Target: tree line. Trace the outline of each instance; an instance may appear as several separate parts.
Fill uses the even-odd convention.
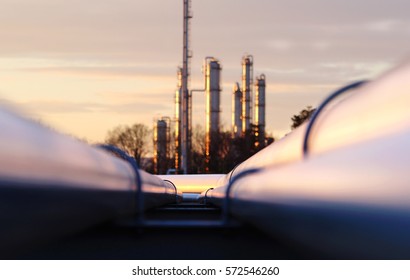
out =
[[[274,137],[266,137],[263,142],[258,135],[256,126],[254,126],[241,137],[232,137],[231,131],[222,131],[211,135],[212,143],[210,159],[208,163],[205,151],[205,131],[202,126],[196,125],[192,131],[192,154],[191,169],[189,173],[199,174],[210,173],[228,173],[237,165],[245,160],[274,141]],[[146,156],[151,152],[150,147],[153,142],[152,131],[145,124],[138,123],[128,126],[124,125],[118,126],[107,132],[105,143],[117,146],[125,151],[130,155],[134,157],[139,167],[151,173],[165,173],[167,169],[174,168],[174,141],[170,140],[167,158],[160,161],[161,168],[154,168],[152,159]],[[290,129],[294,129],[310,118],[315,109],[308,105],[307,107],[291,117],[292,124]]]

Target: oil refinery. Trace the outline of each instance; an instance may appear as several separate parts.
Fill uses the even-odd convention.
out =
[[[205,96],[205,118],[204,122],[205,130],[205,137],[204,141],[205,145],[205,172],[209,172],[209,167],[212,162],[212,155],[216,154],[218,143],[218,137],[220,133],[221,101],[222,87],[220,83],[221,79],[222,67],[220,61],[213,57],[205,57],[203,71],[204,79],[204,89],[195,89],[189,90],[188,99],[188,110],[184,110],[183,103],[183,69],[178,67],[177,74],[177,87],[175,93],[174,104],[175,112],[172,124],[168,122],[169,137],[167,141],[159,142],[157,135],[159,124],[156,120],[154,127],[154,169],[155,174],[164,174],[168,169],[175,170],[176,173],[192,173],[190,172],[185,172],[183,167],[182,154],[183,119],[189,119],[188,134],[189,146],[192,147],[191,139],[192,137],[192,104],[193,100],[192,95],[193,92],[202,92]],[[249,55],[245,55],[242,59],[242,90],[239,83],[235,83],[232,95],[232,124],[230,129],[232,138],[240,138],[252,136],[253,146],[260,148],[266,147],[265,125],[266,79],[264,74],[259,75],[253,84],[253,56]],[[163,151],[170,151],[171,142],[174,145],[173,154],[168,153],[168,158],[159,158]],[[157,169],[157,162],[165,162],[169,163],[173,162],[173,165],[168,164],[168,168]],[[186,154],[191,155],[193,151],[189,150]],[[252,108],[254,108],[254,113],[252,118]],[[170,126],[174,127],[171,132]]]
[[[203,76],[204,88],[192,89],[189,84],[191,51],[189,38],[191,18],[190,0],[183,0],[183,38],[182,67],[177,68],[177,84],[174,101],[174,116],[155,118],[153,126],[153,174],[142,170],[134,157],[117,147],[106,144],[92,145],[51,129],[0,104],[0,259],[38,260],[115,260],[169,260],[257,260],[251,264],[259,265],[261,260],[320,260],[337,259],[410,260],[410,185],[408,168],[410,164],[410,62],[404,63],[373,80],[360,80],[334,88],[318,106],[311,118],[281,139],[268,145],[266,115],[267,87],[265,74],[254,75],[254,56],[246,53],[238,63],[238,82],[229,81],[229,85],[235,84],[232,92],[223,93],[221,84],[223,65],[219,57],[204,57]],[[192,122],[193,92],[200,92],[205,98],[204,136],[193,141]],[[232,100],[232,123],[227,132],[221,130],[222,93]],[[196,141],[203,142],[203,153],[193,152]],[[232,145],[231,153],[225,152],[227,143]],[[202,169],[192,170],[199,161]],[[128,263],[121,271],[131,270]],[[250,265],[248,261],[233,265]]]
[[[191,1],[185,0],[183,7],[183,66],[177,68],[177,86],[174,101],[174,118],[168,124],[169,136],[166,141],[159,141],[158,134],[159,123],[154,122],[154,174],[164,174],[168,171],[178,174],[196,173],[192,168],[192,114],[193,92],[202,92],[205,96],[205,117],[204,124],[205,130],[204,141],[205,145],[204,150],[205,165],[203,171],[207,173],[216,169],[211,167],[217,153],[221,126],[221,96],[222,92],[221,79],[222,66],[219,60],[210,56],[205,58],[203,67],[204,89],[189,89],[190,61],[192,54],[190,47],[190,22],[192,18],[191,7]],[[253,56],[247,54],[242,57],[241,65],[242,71],[241,78],[242,90],[237,82],[235,85],[232,100],[232,138],[245,138],[252,141],[252,146],[260,149],[266,146],[265,125],[265,101],[266,81],[264,73],[256,78],[256,83],[253,82],[254,62]],[[158,168],[158,162],[167,163],[167,168]],[[170,151],[174,153],[168,153],[166,158],[160,158],[164,151]],[[254,108],[254,118],[252,118],[252,108]]]
[[[0,230],[0,257],[31,259],[157,259],[222,259],[408,259],[410,255],[410,221],[408,168],[410,157],[408,146],[410,135],[409,89],[410,65],[407,63],[371,82],[356,82],[334,91],[318,108],[311,120],[293,131],[287,136],[263,149],[225,174],[169,175],[155,176],[139,169],[134,159],[117,148],[107,145],[94,147],[49,129],[5,109],[1,108],[0,151],[0,204],[6,211],[0,211],[0,216],[3,226]],[[169,119],[157,119],[156,135],[157,143],[167,142]],[[257,79],[258,109],[263,101],[263,75]],[[327,106],[334,98],[351,91],[337,106]],[[220,66],[215,59],[209,59],[209,70],[219,71]],[[158,158],[169,152],[158,147]],[[209,86],[209,93],[218,93],[218,87]],[[258,117],[258,125],[263,128],[263,118]]]

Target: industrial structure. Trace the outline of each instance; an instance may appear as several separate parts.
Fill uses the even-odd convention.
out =
[[[0,259],[7,259],[244,259],[324,259],[377,259],[410,260],[410,185],[408,177],[410,130],[410,63],[408,62],[372,81],[360,81],[338,88],[320,103],[311,119],[279,141],[259,151],[222,174],[152,175],[139,168],[134,157],[112,145],[91,145],[57,132],[0,105],[0,207]],[[261,145],[265,138],[266,78],[262,73],[253,84],[253,57],[245,56],[242,61],[242,92],[237,82],[233,96],[233,123],[236,141]],[[178,87],[175,100],[176,142],[178,158],[175,162],[189,173],[191,105],[191,93],[188,89],[188,58],[187,29],[189,17],[189,0],[184,1],[184,66],[178,70]],[[206,154],[212,158],[215,145],[212,135],[220,133],[220,62],[210,56],[205,61],[205,88],[201,91],[206,93]],[[154,122],[154,160],[156,173],[164,173],[170,158],[171,118],[161,117]],[[279,268],[271,266],[255,269],[266,275],[279,275]],[[252,97],[255,103],[252,121]],[[255,96],[251,95],[255,85]]]
[[[221,82],[221,65],[218,59],[211,57],[205,57],[203,71],[205,84],[203,89],[192,89],[188,91],[188,102],[184,97],[184,72],[183,68],[178,68],[177,76],[178,80],[177,87],[175,94],[175,115],[174,142],[175,140],[174,166],[176,173],[188,173],[190,169],[185,169],[184,164],[184,153],[189,156],[191,153],[192,92],[204,92],[206,109],[205,120],[205,172],[209,172],[213,170],[217,170],[217,163],[213,162],[212,157],[217,154],[219,142],[218,138],[220,134]],[[253,57],[250,55],[245,55],[242,59],[242,90],[238,82],[235,84],[232,95],[232,138],[245,138],[250,145],[247,149],[255,151],[266,146],[265,119],[265,99],[266,83],[264,73],[255,78],[257,82],[253,83]],[[189,150],[184,152],[184,137],[189,140]],[[183,122],[188,120],[189,126],[185,127]],[[188,104],[188,110],[184,109],[185,104]],[[185,163],[189,166],[189,162]]]
[[[217,137],[219,133],[220,123],[220,94],[221,90],[220,85],[220,75],[221,67],[219,62],[216,58],[208,57],[205,62],[205,67],[204,71],[205,75],[205,83],[206,105],[206,114],[205,135],[206,171],[208,171],[210,162],[216,148],[217,144]]]
[[[154,176],[138,168],[134,158],[118,148],[110,145],[92,146],[42,126],[36,122],[0,106],[0,188],[0,259],[245,259],[410,259],[410,186],[407,169],[410,164],[410,112],[407,107],[410,102],[410,62],[370,82],[360,81],[340,88],[330,94],[317,108],[313,117],[281,140],[260,151],[223,174],[168,175]],[[167,119],[162,118],[157,123],[158,132],[163,133]],[[345,98],[334,106],[328,106],[343,94]],[[107,251],[106,244],[113,245]]]
[[[182,123],[181,121],[183,109],[182,111],[182,69],[183,68],[179,67],[177,73],[177,88],[175,94],[175,116],[174,120],[175,124],[174,131],[174,142],[175,150],[174,159],[175,157],[174,163],[176,171],[181,169],[181,139]]]
[[[265,76],[266,75],[262,74],[256,78],[255,87],[255,103],[254,112],[255,146],[264,146],[265,144],[265,106],[265,91],[266,85]]]
[[[181,87],[182,97],[182,104],[181,127],[181,160],[180,167],[182,168],[177,167],[177,169],[182,169],[185,174],[189,172],[190,163],[191,159],[191,149],[192,145],[191,140],[192,116],[192,101],[189,89],[188,81],[189,81],[190,68],[189,59],[193,56],[189,48],[189,28],[190,20],[192,16],[190,12],[191,0],[184,0],[183,15],[183,56],[182,79]]]
[[[253,80],[253,57],[250,55],[245,55],[242,59],[242,133],[244,134],[251,129],[251,103]]]
[[[254,85],[253,82],[253,56],[249,55],[245,55],[242,59],[242,91],[238,83],[235,84],[232,97],[232,136],[236,138],[252,136],[254,140],[254,145],[256,148],[260,148],[264,147],[266,142],[265,123],[266,114],[265,111],[265,94],[266,86],[265,75],[263,74],[257,77]],[[252,97],[254,97],[254,115],[253,120],[251,111],[252,105]],[[255,96],[253,96],[253,86],[255,86]]]
[[[175,94],[175,110],[174,145],[175,149],[174,158],[174,166],[172,166],[177,174],[182,173],[186,174],[192,172],[191,168],[192,152],[192,92],[205,92],[206,102],[205,139],[205,171],[211,171],[210,164],[212,164],[212,156],[218,150],[218,141],[215,139],[219,136],[220,130],[220,100],[221,88],[220,83],[221,67],[219,61],[212,57],[205,58],[204,72],[205,78],[205,85],[203,89],[189,89],[190,61],[192,54],[190,50],[189,34],[191,14],[191,0],[183,0],[183,62],[182,67],[178,68],[177,76],[178,78],[177,88]],[[256,85],[253,82],[253,55],[244,55],[242,58],[242,78],[241,89],[239,83],[235,84],[232,100],[232,138],[249,137],[253,138],[252,145],[259,148],[265,144],[265,75],[259,77]],[[255,106],[255,123],[252,122],[253,94],[253,87],[256,86]]]
[[[240,137],[242,134],[242,117],[241,119],[242,111],[242,91],[241,91],[239,83],[236,83],[233,89],[232,100],[232,135],[235,139],[236,138]]]
[[[154,122],[153,136],[154,140],[154,159],[153,157],[154,173],[157,174],[165,174],[169,167],[168,164],[170,156],[169,157],[170,143],[170,117],[162,117]]]

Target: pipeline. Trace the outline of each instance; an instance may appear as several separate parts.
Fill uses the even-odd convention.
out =
[[[226,212],[261,229],[276,238],[314,253],[320,258],[348,258],[393,259],[410,257],[410,184],[408,178],[408,167],[410,163],[410,150],[408,146],[410,139],[410,97],[408,93],[410,89],[410,64],[408,63],[382,76],[374,81],[366,83],[346,94],[344,99],[324,110],[317,117],[314,123],[304,125],[279,141],[272,144],[238,166],[228,174],[220,179],[216,188],[202,193],[202,199],[225,208]],[[248,175],[235,179],[248,170],[256,170]],[[306,138],[309,145],[303,149]],[[310,136],[305,136],[309,126]]]
[[[230,215],[257,227],[279,240],[315,253],[320,258],[410,258],[410,188],[407,177],[407,167],[410,163],[410,151],[407,146],[410,140],[410,96],[410,64],[406,64],[345,94],[343,101],[328,106],[314,118],[314,122],[300,127],[281,140],[267,147],[226,174],[165,177],[160,178],[138,170],[132,165],[101,150],[52,131],[5,110],[0,110],[0,220],[0,257],[7,257],[56,238],[62,237],[110,220],[138,215],[148,208],[175,202],[180,196],[174,184],[180,189],[186,185],[188,190],[202,191],[201,199],[223,207],[221,225],[229,223]],[[136,224],[145,222],[141,217],[136,219]]]
[[[101,223],[124,217],[133,217],[146,209],[169,203],[175,203],[181,196],[172,184],[140,170],[136,170],[128,163],[99,148],[93,147],[65,135],[60,134],[39,124],[17,115],[2,107],[0,111],[0,199],[0,257],[8,258],[55,239],[72,234]],[[140,187],[142,196],[136,196]],[[140,185],[136,182],[139,177]]]

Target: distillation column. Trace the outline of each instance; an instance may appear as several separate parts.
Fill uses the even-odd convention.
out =
[[[221,90],[220,85],[220,74],[221,68],[220,64],[218,60],[214,58],[207,58],[205,65],[205,83],[206,105],[206,115],[205,138],[206,166],[206,171],[212,171],[214,163],[212,161],[212,156],[216,153],[218,145],[217,138],[219,134],[220,122],[220,94]]]
[[[265,147],[265,115],[266,117],[265,108],[265,93],[266,83],[265,76],[266,75],[262,74],[258,77],[256,77],[255,88],[256,86],[255,97],[254,120],[256,128],[255,134],[256,138],[256,146]]]
[[[181,139],[182,123],[181,124],[182,110],[182,68],[179,67],[177,73],[177,80],[178,78],[177,88],[175,94],[175,134],[174,138],[175,144],[175,159],[174,166],[175,164],[175,169],[177,172],[182,169],[181,168]]]
[[[242,58],[242,133],[244,134],[251,129],[251,101],[253,81],[253,58],[251,55],[247,55]]]
[[[241,102],[242,98],[242,90],[241,92],[239,83],[236,83],[233,89],[232,100],[232,135],[235,139],[236,138],[240,137],[242,134],[242,122],[241,118],[242,112],[242,106]]]
[[[165,117],[161,119],[157,120],[154,126],[154,174],[165,174],[168,168],[168,159],[169,133],[169,118]]]

